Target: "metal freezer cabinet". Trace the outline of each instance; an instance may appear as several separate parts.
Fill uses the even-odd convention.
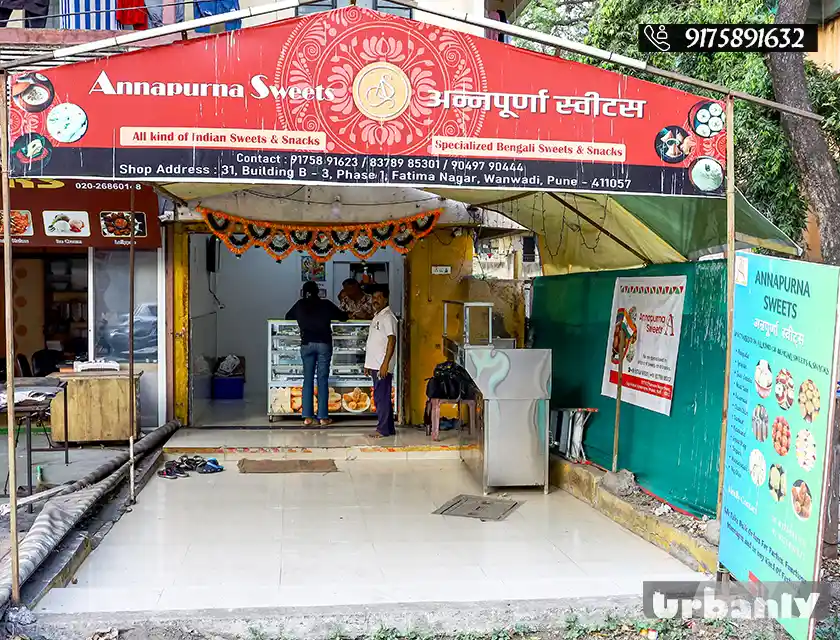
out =
[[[465,368],[477,385],[482,395],[478,402],[476,424],[462,431],[462,445],[474,445],[462,450],[462,459],[481,483],[486,496],[494,488],[540,486],[548,493],[549,489],[549,406],[551,387],[551,349],[502,349],[472,347],[463,350]]]

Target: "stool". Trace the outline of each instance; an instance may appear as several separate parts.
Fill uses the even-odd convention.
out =
[[[461,404],[467,404],[469,411],[469,420],[470,430],[475,425],[476,415],[476,401],[465,399],[446,399],[432,398],[430,401],[430,427],[427,431],[427,435],[431,435],[433,441],[440,441],[440,410],[441,404],[458,404],[458,416],[460,421],[461,413]]]

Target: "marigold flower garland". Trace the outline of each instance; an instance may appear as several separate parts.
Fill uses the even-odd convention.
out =
[[[337,252],[349,251],[359,259],[368,259],[379,248],[390,245],[397,251],[404,254],[409,252],[417,240],[430,234],[441,215],[442,209],[428,211],[404,218],[373,223],[320,225],[312,224],[284,224],[246,219],[222,212],[199,207],[199,211],[210,229],[234,254],[240,255],[254,246],[260,246],[276,260],[282,260],[294,251],[306,252],[319,262],[327,262]]]

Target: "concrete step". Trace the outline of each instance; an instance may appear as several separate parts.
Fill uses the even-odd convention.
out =
[[[171,459],[186,455],[199,455],[205,457],[215,457],[221,461],[237,461],[244,458],[255,459],[327,459],[344,460],[379,459],[383,460],[418,459],[458,459],[462,450],[476,448],[472,446],[450,445],[430,445],[381,446],[359,445],[324,447],[256,446],[222,446],[216,447],[176,445],[164,447],[164,455]]]

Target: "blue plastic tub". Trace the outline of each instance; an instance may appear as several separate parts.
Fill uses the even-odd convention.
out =
[[[240,400],[244,398],[244,388],[245,380],[243,376],[234,376],[230,377],[214,376],[212,383],[212,395],[213,399],[222,400]]]

